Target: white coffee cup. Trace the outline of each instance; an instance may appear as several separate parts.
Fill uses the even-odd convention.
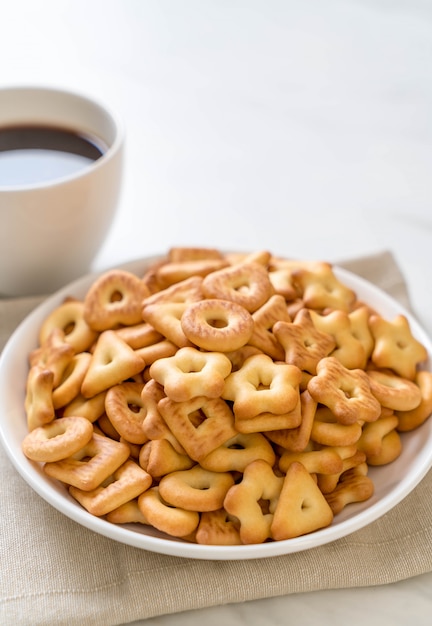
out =
[[[105,106],[89,97],[73,92],[45,87],[11,87],[0,89],[0,128],[30,126],[55,127],[97,138],[105,147],[101,156],[85,165],[75,172],[41,182],[0,184],[0,297],[47,294],[88,272],[110,229],[117,209],[121,185],[124,138],[122,124]]]

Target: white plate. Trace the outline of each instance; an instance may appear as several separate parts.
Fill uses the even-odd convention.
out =
[[[256,545],[228,546],[208,546],[193,544],[168,537],[147,526],[135,525],[124,526],[115,525],[91,515],[69,496],[64,486],[46,476],[39,465],[28,460],[21,451],[21,443],[27,431],[25,414],[23,406],[28,354],[37,344],[37,335],[40,324],[50,311],[61,303],[66,294],[82,298],[94,279],[94,275],[89,275],[71,284],[50,297],[25,319],[8,341],[0,360],[0,438],[12,463],[27,483],[45,500],[69,518],[89,529],[119,542],[151,551],[182,557],[219,560],[262,558],[302,551],[325,544],[348,535],[378,519],[405,498],[423,478],[432,465],[432,418],[416,430],[402,435],[403,449],[399,458],[387,466],[371,468],[369,474],[375,483],[375,495],[366,502],[349,505],[337,516],[329,527],[298,538]],[[356,291],[358,297],[371,305],[384,317],[390,320],[402,312],[408,319],[413,333],[427,348],[429,356],[428,368],[432,358],[432,345],[427,335],[410,313],[397,302],[371,284],[347,271],[335,267],[335,273],[343,282]],[[122,268],[141,274],[155,258],[151,258],[125,264]]]

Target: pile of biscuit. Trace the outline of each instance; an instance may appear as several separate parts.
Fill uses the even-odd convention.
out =
[[[375,489],[367,470],[393,462],[401,453],[403,432],[419,427],[432,413],[432,374],[425,369],[427,350],[413,335],[404,314],[388,321],[357,297],[356,293],[338,279],[331,263],[285,260],[261,250],[253,254],[230,254],[215,249],[175,247],[139,276],[124,270],[110,270],[96,278],[81,301],[69,296],[46,317],[40,329],[38,347],[30,354],[25,400],[28,432],[21,446],[26,457],[43,465],[45,474],[64,483],[70,493],[86,510],[115,524],[146,524],[169,536],[207,545],[238,545],[290,539],[327,527],[346,506],[370,499]]]

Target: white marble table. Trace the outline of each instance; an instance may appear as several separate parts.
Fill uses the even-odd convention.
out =
[[[74,0],[17,0],[2,9],[2,35],[0,39],[0,85],[33,83],[75,88],[107,101],[123,117],[127,134],[126,166],[120,209],[112,230],[95,263],[95,269],[165,250],[172,245],[204,245],[235,249],[266,249],[290,256],[334,261],[387,249],[393,252],[407,280],[416,314],[432,333],[432,211],[431,165],[432,161],[432,3],[427,0],[306,0],[300,3],[293,0]],[[148,620],[146,625],[249,624],[301,623],[344,624],[406,624],[413,618],[418,626],[430,622],[432,573],[389,586],[322,592],[284,597]]]

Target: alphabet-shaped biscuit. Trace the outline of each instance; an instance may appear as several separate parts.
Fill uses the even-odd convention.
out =
[[[91,329],[84,318],[84,303],[79,300],[68,298],[61,304],[57,307],[47,316],[43,322],[39,332],[39,341],[42,346],[55,329],[62,331],[66,343],[71,345],[75,353],[77,353],[89,350],[96,339],[98,334],[97,331]]]
[[[106,390],[90,398],[85,398],[81,394],[77,394],[73,400],[66,406],[62,410],[63,416],[80,416],[84,417],[93,423],[97,421],[105,412],[105,404]]]
[[[301,463],[310,474],[333,474],[342,472],[343,468],[343,462],[339,454],[332,448],[325,448],[314,450],[315,449],[298,452],[294,452],[284,451],[279,460],[279,467],[282,472],[287,473],[290,465],[294,462]]]
[[[248,343],[276,360],[284,360],[285,355],[285,351],[283,347],[279,342],[273,328],[277,322],[292,322],[288,313],[285,299],[280,295],[275,294],[270,297],[261,307],[252,314],[254,325],[254,329]]]
[[[304,450],[309,442],[317,408],[317,404],[306,389],[300,395],[300,406],[301,422],[297,427],[289,428],[273,431],[268,431],[265,433],[267,438],[278,445],[282,446],[285,450],[297,452]]]
[[[269,465],[273,466],[276,459],[275,453],[271,445],[264,435],[260,433],[248,433],[246,434],[238,433],[211,452],[201,460],[201,466],[206,469],[213,471],[232,471],[243,472],[246,466],[255,460],[260,459],[267,461]]]
[[[54,375],[53,380],[53,387],[57,387],[60,383],[66,369],[70,364],[75,353],[74,348],[70,344],[65,341],[65,336],[64,331],[59,328],[54,328],[43,344],[38,348],[33,351],[30,355],[30,366],[37,366],[42,369],[48,369],[52,371]]]
[[[24,405],[27,418],[27,426],[30,432],[36,428],[52,421],[55,417],[55,411],[52,398],[52,394],[54,378],[54,374],[52,370],[35,365],[30,368],[27,378]]]
[[[100,517],[136,498],[151,486],[152,482],[152,477],[135,462],[129,459],[112,474],[112,480],[106,485],[100,486],[90,491],[85,491],[72,486],[69,489],[70,494],[88,511],[92,514]]]
[[[348,469],[343,475],[333,491],[324,495],[335,516],[339,513],[349,504],[366,501],[374,494],[374,485],[371,479],[366,475]]]
[[[366,456],[364,452],[359,450],[354,446],[336,446],[330,449],[335,450],[340,456],[342,460],[342,470],[333,474],[325,473],[317,474],[317,484],[322,493],[326,495],[334,491],[342,475],[349,470],[365,466]]]
[[[225,255],[216,248],[189,246],[172,246],[168,252],[168,261],[174,263],[181,263],[189,261],[212,260],[218,260],[227,262]]]
[[[164,501],[173,506],[178,506],[188,510],[192,510],[200,512],[209,511],[213,511],[221,508],[228,490],[234,483],[234,478],[230,472],[215,472],[207,470],[196,464],[192,468],[173,472],[162,477],[159,483],[159,492]]]
[[[93,429],[91,423],[83,417],[67,417],[55,419],[49,423],[36,428],[27,434],[22,443],[22,449],[24,453],[29,459],[40,462],[53,462],[62,460],[76,453],[89,442],[93,434]]]
[[[202,286],[205,297],[231,301],[243,307],[248,311],[252,313],[261,307],[269,298],[273,293],[273,287],[270,281],[266,268],[257,263],[249,262],[228,267],[211,273],[204,278]]]
[[[312,320],[311,313],[308,309],[301,309],[295,317],[293,322],[279,321],[274,324],[273,331],[274,334],[284,349],[285,354],[284,358],[287,363],[294,365],[312,374],[316,374],[316,367],[319,360],[330,354],[334,349],[336,345],[334,337],[327,332],[319,330],[314,324]]]
[[[389,416],[380,417],[377,421],[370,423],[364,425],[361,436],[357,444],[358,449],[366,454],[366,460],[369,465],[384,465],[396,459],[401,454],[401,442],[400,437],[396,430],[398,423],[398,419],[396,415],[387,415]]]
[[[418,406],[414,409],[407,411],[396,411],[398,422],[397,430],[400,432],[406,432],[415,429],[426,421],[432,413],[432,373],[426,370],[420,370],[416,373],[415,382],[419,387],[421,394],[421,400]]]
[[[202,284],[203,277],[195,275],[173,284],[150,295],[143,300],[143,308],[150,304],[163,303],[180,303],[198,301],[203,299]]]
[[[152,345],[157,342],[162,340],[165,337],[160,333],[150,324],[146,322],[140,323],[128,326],[123,326],[115,331],[118,336],[133,349],[136,350]]]
[[[143,319],[155,329],[166,339],[179,347],[191,346],[192,344],[186,336],[182,328],[181,321],[182,316],[188,305],[187,302],[164,302],[160,303],[150,304],[144,306],[142,313]]]
[[[89,366],[91,359],[91,354],[87,352],[80,352],[72,357],[70,362],[62,373],[62,377],[53,390],[52,395],[53,405],[56,410],[67,405],[75,399],[80,393],[81,387]]]
[[[350,322],[352,336],[362,344],[367,362],[372,352],[374,345],[374,340],[369,325],[369,320],[371,313],[370,308],[366,305],[358,304],[357,308],[356,308],[348,314]]]
[[[137,498],[136,498],[123,504],[108,512],[106,516],[107,521],[118,524],[124,524],[137,523],[145,525],[149,524],[148,520],[144,516],[138,506]]]
[[[351,325],[351,319],[346,311],[339,310],[335,310],[323,315],[320,314],[315,311],[311,311],[310,313],[314,326],[322,332],[328,333],[334,340],[335,346],[329,355],[339,360],[347,369],[365,369],[367,362],[367,355],[364,340],[360,340],[357,336]]]
[[[403,315],[398,315],[391,322],[378,315],[371,315],[369,322],[371,330],[375,343],[371,358],[374,364],[381,369],[389,368],[404,378],[414,380],[418,365],[427,359],[427,351],[423,344],[418,341],[413,335],[411,331],[408,319]]]
[[[216,352],[203,352],[191,347],[180,348],[173,356],[163,359],[159,359],[150,366],[150,376],[164,387],[165,394],[172,400],[178,402],[187,401],[198,396],[205,396],[212,398],[220,396],[225,384],[225,380],[230,373],[232,367],[230,359],[222,353]]]
[[[146,410],[146,415],[143,422],[143,428],[146,435],[150,440],[157,440],[166,439],[178,453],[182,455],[186,454],[185,450],[171,431],[159,411],[158,403],[161,399],[166,397],[162,386],[153,379],[149,379],[145,384],[142,391],[142,398],[143,404]]]
[[[358,441],[362,433],[362,427],[359,421],[347,424],[340,423],[336,417],[328,407],[322,405],[317,408],[310,434],[310,438],[314,443],[325,446],[346,446],[354,444]]]
[[[370,370],[367,372],[372,393],[378,400],[382,406],[397,411],[408,411],[414,409],[420,404],[422,394],[419,386],[413,381],[406,379],[387,371]]]
[[[129,456],[129,447],[125,444],[94,433],[90,441],[77,452],[63,460],[55,462],[49,462],[44,465],[44,470],[46,474],[63,482],[84,491],[91,491],[99,486],[125,462]]]
[[[178,346],[167,339],[163,339],[152,344],[136,349],[135,351],[135,355],[143,360],[146,366],[147,367],[159,359],[172,356],[178,351]]]
[[[148,439],[143,427],[143,423],[147,413],[142,397],[143,384],[135,382],[131,382],[127,381],[110,387],[106,394],[105,403],[105,407],[108,418],[120,436],[130,443],[139,444],[145,443]]]
[[[196,541],[198,544],[211,545],[242,545],[237,525],[234,518],[228,514],[226,510],[222,508],[216,511],[203,512],[200,517],[200,522],[196,532]]]
[[[180,507],[174,507],[165,503],[160,495],[158,486],[154,486],[143,492],[138,498],[138,505],[145,519],[153,526],[159,530],[175,537],[185,537],[195,531],[199,523],[200,517],[198,512],[194,511],[187,511]]]
[[[90,287],[84,299],[84,319],[91,329],[98,331],[110,330],[121,325],[130,325],[142,322],[141,312],[143,299],[151,294],[143,281],[134,274],[123,270],[109,270],[98,277]]]
[[[315,263],[312,269],[305,268],[301,268],[293,272],[293,283],[299,291],[306,307],[312,309],[318,310],[329,309],[338,309],[347,312],[350,310],[356,298],[354,291],[341,282],[335,275],[331,264],[325,262]]]
[[[235,302],[221,299],[208,299],[197,302],[191,303],[186,307],[181,319],[181,326],[187,338],[195,345],[205,350],[223,352],[231,352],[244,346],[248,343],[254,328],[254,323],[251,314],[242,306]]]
[[[161,399],[158,403],[158,408],[169,428],[189,456],[198,462],[216,448],[235,435],[234,417],[226,402],[220,398],[197,397],[187,402],[174,402],[168,398]]]
[[[84,397],[88,398],[126,380],[141,371],[144,367],[144,360],[112,330],[108,330],[101,333],[97,341],[94,351],[81,387],[81,392]]]
[[[209,274],[221,269],[227,267],[228,263],[225,259],[221,258],[217,259],[209,258],[203,259],[192,259],[188,260],[167,262],[161,265],[156,272],[158,284],[160,284],[162,288],[166,288],[170,286],[195,276],[205,277]]]
[[[175,449],[168,439],[163,438],[151,440],[141,447],[139,455],[139,464],[155,478],[159,478],[167,474],[178,471],[190,469],[196,463],[186,454],[182,454]]]
[[[280,295],[284,298],[285,301],[291,301],[297,298],[298,293],[292,281],[292,269],[283,267],[276,267],[269,268],[269,278],[274,290],[275,294]]]
[[[341,424],[352,424],[360,420],[369,422],[378,419],[381,412],[381,405],[371,392],[367,374],[361,369],[348,370],[335,357],[326,357],[317,364],[317,375],[310,379],[307,388],[312,397],[318,402],[328,407],[336,417]]]
[[[256,460],[247,466],[244,471],[241,482],[231,487],[227,492],[224,503],[225,510],[231,515],[235,516],[240,522],[239,534],[243,544],[261,543],[271,537],[271,526],[284,479],[283,477],[276,476],[272,468],[266,461]],[[267,508],[262,508],[265,503]]]
[[[271,536],[276,540],[284,540],[307,534],[329,525],[333,519],[333,512],[311,475],[300,462],[293,462],[289,466],[287,471],[271,525]]]
[[[278,415],[285,414],[295,409],[299,396],[299,385],[301,377],[301,373],[298,367],[285,363],[273,361],[268,355],[258,354],[247,359],[239,370],[230,374],[226,380],[222,397],[233,402],[233,410],[237,419],[249,419],[265,412]]]

